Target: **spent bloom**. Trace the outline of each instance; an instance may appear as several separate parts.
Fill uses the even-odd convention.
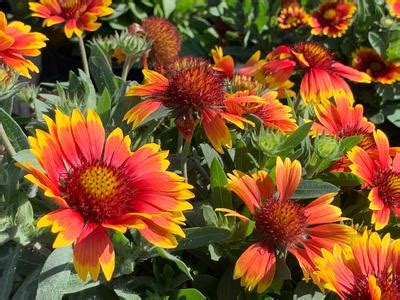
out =
[[[234,271],[234,279],[241,278],[241,285],[251,291],[256,288],[258,293],[264,292],[270,285],[275,275],[277,258],[284,257],[287,250],[296,257],[307,279],[312,278],[318,283],[318,279],[314,275],[314,258],[321,255],[321,248],[332,250],[335,243],[346,244],[354,230],[351,227],[336,223],[342,220],[340,208],[331,205],[336,193],[326,194],[314,200],[307,205],[302,205],[291,199],[301,180],[301,166],[299,161],[286,158],[284,162],[278,157],[276,163],[276,191],[271,177],[264,171],[258,171],[250,176],[238,171],[228,174],[228,187],[239,196],[251,213],[255,221],[256,230],[259,235],[259,240],[248,247],[239,258],[236,263]],[[227,209],[218,209],[218,211],[227,212],[227,216],[236,216],[244,220],[248,219],[234,211]]]
[[[43,20],[43,26],[52,26],[58,24],[64,24],[64,29],[65,35],[70,39],[74,33],[80,37],[84,31],[95,31],[102,25],[96,21],[100,17],[109,15],[114,11],[110,6],[113,0],[41,0],[38,2],[29,2],[29,6],[33,16],[45,19]]]
[[[277,19],[278,27],[285,30],[298,28],[303,25],[307,24],[309,16],[300,5],[297,0],[285,0],[281,2],[281,9],[279,15]]]
[[[31,78],[30,72],[34,72],[38,73],[40,71],[34,63],[25,57],[35,57],[40,55],[40,49],[46,46],[45,42],[47,39],[45,35],[35,32],[31,32],[31,27],[18,21],[14,21],[8,24],[5,14],[0,10],[0,61],[12,69],[18,72],[23,76]]]
[[[353,57],[352,64],[353,68],[366,73],[369,74],[372,80],[383,84],[392,84],[395,82],[400,80],[400,63],[387,61],[380,56],[374,49],[370,48],[361,48],[353,53]]]
[[[391,300],[400,299],[400,240],[392,241],[389,232],[382,238],[375,232],[368,232],[366,229],[362,235],[356,235],[352,240],[350,247],[343,247],[336,244],[331,252],[323,248],[321,257],[316,259],[317,273],[319,277],[324,283],[324,287],[329,290],[334,291],[342,300],[362,300],[366,299],[377,300]]]
[[[175,123],[179,131],[186,140],[190,140],[196,126],[200,123],[211,143],[217,151],[223,152],[222,146],[231,147],[232,143],[230,133],[225,121],[228,121],[243,129],[245,123],[253,124],[245,118],[226,112],[225,107],[226,103],[231,102],[240,102],[244,101],[253,102],[265,102],[262,98],[255,96],[249,96],[237,98],[225,98],[223,79],[212,67],[207,61],[197,58],[182,58],[170,67],[167,73],[167,77],[155,71],[144,69],[143,72],[145,79],[144,83],[140,85],[132,86],[127,91],[126,95],[131,96],[144,96],[149,97],[135,106],[127,112],[124,118],[129,123],[135,128],[154,112],[162,106],[169,108],[175,117]]]
[[[350,24],[352,20],[353,16],[356,11],[356,5],[350,1],[344,0],[327,0],[320,5],[317,9],[313,11],[309,20],[309,24],[312,28],[311,33],[314,35],[325,35],[329,37],[335,38],[340,37],[347,31]]]
[[[38,222],[38,227],[51,226],[52,232],[58,234],[52,247],[57,248],[73,244],[73,261],[75,269],[80,278],[85,282],[88,274],[93,280],[97,280],[101,268],[107,281],[111,279],[115,263],[113,244],[106,230],[111,229],[124,233],[128,228],[135,228],[146,240],[155,245],[166,248],[172,248],[177,246],[175,235],[185,237],[181,227],[185,220],[183,211],[192,207],[188,200],[194,196],[189,190],[191,186],[183,182],[183,178],[167,170],[169,162],[166,158],[168,153],[155,144],[146,144],[133,153],[130,149],[130,136],[124,136],[121,129],[117,128],[106,137],[100,118],[94,111],[89,110],[85,118],[78,110],[73,110],[72,116],[68,116],[56,109],[54,122],[50,117],[44,116],[49,132],[38,129],[35,137],[29,137],[32,152],[35,156],[39,166],[26,161],[22,167],[29,173],[24,177],[44,191],[44,195],[52,199],[60,207],[41,218]]]
[[[268,55],[269,60],[260,69],[264,76],[278,83],[283,83],[288,80],[294,71],[297,65],[303,72],[300,88],[300,93],[306,104],[319,105],[317,104],[327,105],[330,98],[347,97],[353,102],[353,95],[350,88],[343,77],[356,82],[370,83],[371,79],[368,74],[361,72],[334,60],[334,55],[326,48],[321,44],[314,42],[302,42],[290,46],[282,45],[278,47]]]
[[[362,178],[365,184],[370,190],[368,198],[371,202],[369,207],[372,211],[372,216],[371,223],[375,225],[375,229],[379,230],[383,228],[388,224],[391,212],[392,210],[398,219],[400,216],[400,153],[395,153],[393,160],[389,146],[389,142],[385,134],[382,131],[378,130],[373,133],[374,140],[376,145],[376,150],[372,153],[366,151],[360,147],[356,146],[350,152],[348,156],[352,164],[350,168],[352,172]]]

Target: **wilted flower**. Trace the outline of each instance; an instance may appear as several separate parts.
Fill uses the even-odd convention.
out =
[[[183,182],[183,178],[166,170],[169,164],[167,151],[159,151],[160,147],[155,144],[146,144],[133,153],[130,149],[130,136],[124,136],[121,129],[117,128],[106,137],[104,128],[98,115],[90,109],[86,118],[77,110],[73,110],[71,118],[56,109],[55,121],[44,115],[49,132],[38,129],[35,137],[29,137],[32,153],[36,156],[40,168],[27,161],[22,167],[29,173],[24,177],[44,191],[44,195],[54,200],[60,208],[45,215],[37,222],[39,227],[51,226],[52,232],[57,234],[53,247],[57,248],[73,244],[73,263],[80,278],[85,281],[88,275],[96,281],[101,268],[106,279],[110,280],[114,271],[115,257],[113,246],[107,230],[112,229],[123,233],[129,228],[135,228],[146,240],[155,245],[166,248],[173,248],[177,246],[175,235],[185,237],[181,227],[186,219],[182,212],[192,207],[188,200],[194,196],[189,190],[191,186]]]
[[[309,19],[309,24],[312,28],[311,33],[315,35],[326,35],[333,38],[341,37],[347,30],[354,14],[356,10],[356,5],[353,3],[346,0],[327,0],[318,7],[311,15]]]
[[[234,279],[241,278],[241,285],[246,287],[250,291],[256,288],[258,293],[263,293],[270,285],[275,275],[277,257],[282,256],[288,251],[296,257],[307,280],[311,277],[318,282],[314,274],[315,267],[314,262],[315,257],[321,256],[321,248],[332,250],[335,243],[342,245],[348,242],[350,237],[353,233],[353,229],[348,226],[334,223],[343,220],[340,208],[330,205],[336,193],[326,194],[304,206],[290,199],[301,181],[301,164],[296,160],[292,162],[287,157],[284,162],[278,157],[276,163],[276,191],[271,177],[264,171],[259,171],[250,176],[237,171],[232,174],[228,174],[228,187],[241,198],[253,216],[255,221],[256,230],[260,235],[260,240],[247,248],[237,261],[234,270]],[[237,216],[244,220],[249,219],[235,212],[224,208],[219,211],[227,212],[229,216]]]
[[[277,21],[278,23],[278,27],[282,29],[294,29],[306,24],[307,24],[309,16],[300,5],[297,0],[285,0],[281,2],[281,10],[278,17]]]
[[[153,67],[156,71],[163,72],[165,69],[167,67],[178,59],[179,54],[181,45],[179,34],[176,27],[171,23],[167,20],[159,17],[149,17],[143,21],[141,26],[147,38],[151,41],[152,45],[149,57]]]
[[[108,15],[112,13],[113,9],[109,7],[113,0],[41,0],[38,2],[29,2],[29,7],[32,12],[32,16],[43,18],[43,26],[51,26],[64,23],[64,30],[67,37],[71,38],[74,33],[80,37],[84,31],[95,31],[102,25],[96,21],[100,17]]]
[[[306,104],[311,104],[316,105],[320,104],[325,105],[329,104],[330,98],[347,97],[353,102],[353,95],[348,85],[341,77],[357,82],[369,83],[371,79],[369,75],[342,64],[334,60],[334,55],[326,48],[321,44],[313,42],[302,42],[289,47],[284,45],[278,47],[268,55],[269,59],[260,70],[266,78],[277,83],[277,84],[286,82],[290,77],[294,71],[295,67],[298,66],[304,71],[300,86],[300,93]]]
[[[18,72],[23,76],[31,78],[29,73],[30,71],[38,73],[39,71],[36,65],[25,57],[35,57],[40,55],[40,49],[46,46],[45,42],[47,39],[45,35],[35,32],[31,32],[31,27],[18,21],[14,21],[8,24],[5,14],[0,10],[0,58],[2,62],[12,69]]]
[[[391,300],[400,299],[400,240],[392,241],[389,232],[382,238],[375,232],[368,232],[367,230],[361,235],[356,235],[353,239],[350,247],[335,245],[333,250],[322,249],[322,256],[316,259],[316,264],[318,269],[317,273],[323,282],[326,289],[333,291],[338,294],[341,299],[346,300],[362,300],[366,299],[377,300]]]
[[[383,84],[391,84],[395,82],[400,80],[400,63],[396,62],[390,62],[383,59],[374,49],[370,48],[361,48],[354,52],[353,55],[352,66],[356,69],[360,71],[365,72],[371,76],[372,80],[376,81]]]

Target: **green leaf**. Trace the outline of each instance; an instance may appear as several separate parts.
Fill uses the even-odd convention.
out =
[[[31,273],[29,275],[22,283],[13,295],[12,300],[29,300],[34,298],[36,294],[37,284],[41,268],[37,269]]]
[[[320,300],[325,299],[325,295],[321,292],[317,286],[313,284],[304,282],[305,281],[300,281],[297,285],[294,291],[293,299],[296,300]]]
[[[394,31],[390,31],[388,35],[389,45],[386,51],[387,59],[390,60],[394,60],[400,58],[400,30],[392,30]]]
[[[305,199],[316,198],[328,193],[338,192],[339,188],[333,184],[321,181],[313,180],[301,180],[301,181],[296,191],[292,194],[291,199]]]
[[[218,159],[214,158],[212,162],[210,172],[211,174],[210,179],[211,193],[211,197],[210,202],[214,208],[232,208],[232,199],[230,191],[225,188],[228,182],[226,175],[223,168]]]
[[[263,28],[266,23],[268,19],[268,13],[267,15],[268,5],[266,1],[267,0],[259,0],[258,3],[257,16],[254,23],[255,23],[256,26],[259,33],[261,33]]]
[[[164,17],[167,18],[168,18],[175,9],[176,7],[176,0],[162,0],[163,9],[164,13]]]
[[[380,36],[380,35],[375,32],[371,31],[368,34],[368,38],[369,42],[375,51],[381,55],[384,53],[385,53],[386,47],[385,43]]]
[[[184,230],[186,238],[180,240],[178,246],[173,250],[176,251],[186,249],[193,249],[201,247],[216,242],[220,242],[231,236],[230,231],[225,229],[212,227],[195,227],[189,228]]]
[[[76,274],[72,272],[72,249],[69,245],[68,247],[57,248],[51,253],[44,264],[39,276],[39,281],[36,299],[61,299],[64,294],[77,292],[85,290],[95,286],[99,285],[99,281],[87,283],[83,282]]]
[[[299,127],[299,128],[290,135],[280,148],[281,148],[281,151],[291,150],[293,149],[301,143],[309,134],[311,127],[313,123],[312,122],[308,122]]]
[[[114,97],[116,95],[119,88],[117,81],[110,65],[105,55],[102,51],[96,44],[91,47],[91,55],[89,59],[89,63],[90,71],[97,89],[102,93],[104,88],[108,88],[107,89],[110,95]]]
[[[216,159],[220,162],[221,166],[223,166],[223,162],[221,157],[217,151],[208,144],[206,143],[202,143],[201,142],[200,147],[203,153],[205,159],[209,168],[211,169],[211,166],[214,159]]]
[[[39,164],[36,158],[31,151],[32,150],[26,149],[26,150],[22,150],[16,153],[13,157],[13,159],[17,162],[22,165],[25,165],[27,161],[28,162],[32,164],[37,168],[41,170],[43,170],[42,168]]]
[[[349,151],[354,147],[361,141],[362,137],[360,136],[351,136],[346,138],[342,140],[341,140],[340,144],[342,148],[345,152]]]
[[[19,259],[20,255],[21,248],[20,244],[17,244],[14,249],[9,249],[10,253],[3,270],[2,276],[0,279],[0,299],[9,299],[9,297],[12,291],[13,283],[16,271],[17,263]]]
[[[114,291],[120,299],[127,300],[141,300],[142,298],[138,295],[127,290],[122,288],[114,288]]]
[[[324,174],[319,176],[319,178],[325,182],[328,182],[334,184],[335,186],[346,187],[358,186],[359,185],[363,183],[362,179],[356,175],[350,172],[332,172],[330,173]]]
[[[181,260],[177,257],[171,254],[164,249],[162,248],[157,247],[155,250],[158,252],[161,257],[166,259],[175,263],[179,270],[180,270],[185,274],[192,280],[194,279],[190,273],[190,270],[188,266]]]
[[[13,147],[16,152],[29,148],[29,143],[28,145],[27,139],[23,131],[20,127],[15,121],[4,109],[0,108],[0,124],[2,124],[3,128]]]
[[[174,300],[203,300],[207,299],[201,292],[196,289],[192,288],[187,288],[185,289],[181,289],[176,292],[178,293],[171,298]]]

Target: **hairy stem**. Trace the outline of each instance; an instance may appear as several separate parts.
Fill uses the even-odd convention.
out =
[[[82,36],[78,36],[78,39],[81,56],[84,72],[90,77],[89,67],[88,63],[87,54],[85,48],[84,42]]]

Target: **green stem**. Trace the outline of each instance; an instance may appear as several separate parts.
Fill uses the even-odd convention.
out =
[[[184,141],[183,150],[182,148],[181,157],[181,167],[182,173],[185,179],[186,184],[188,181],[187,167],[188,157],[189,152],[191,148],[191,139],[187,140],[189,141]]]
[[[133,55],[128,55],[124,63],[123,68],[121,75],[122,78],[125,82],[127,79],[127,77],[131,67]]]
[[[89,67],[87,58],[87,54],[85,48],[84,42],[82,36],[78,36],[78,39],[81,56],[84,72],[90,77]]]
[[[8,152],[11,156],[13,156],[17,153],[16,152],[7,135],[1,123],[0,126],[0,137],[2,141],[3,141],[6,148]]]

